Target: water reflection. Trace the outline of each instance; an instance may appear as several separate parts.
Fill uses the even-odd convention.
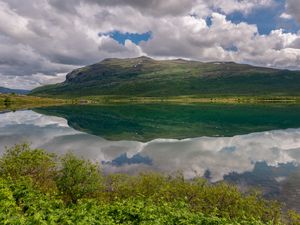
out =
[[[79,106],[73,105],[69,106],[49,107],[41,109],[36,109],[36,112],[66,118],[70,127],[111,140],[134,140],[146,142],[159,138],[169,138],[181,139],[205,136],[232,136],[257,132],[281,129],[294,128],[300,128],[300,105],[245,105],[203,104],[181,105],[168,105],[146,104],[144,105],[93,105]]]
[[[52,152],[61,154],[70,151],[87,158],[100,162],[106,172],[126,172],[131,174],[145,170],[151,170],[167,172],[182,171],[187,179],[196,176],[205,176],[213,182],[219,181],[224,179],[238,184],[242,187],[258,186],[263,188],[266,196],[279,195],[281,189],[289,190],[295,188],[299,191],[300,185],[295,185],[290,177],[293,172],[298,171],[297,167],[300,160],[300,129],[293,129],[277,130],[239,135],[231,137],[202,137],[179,140],[173,139],[156,139],[148,142],[130,141],[110,141],[103,138],[78,131],[68,126],[68,122],[62,118],[42,115],[32,111],[20,111],[0,114],[0,152],[4,151],[5,146],[10,146],[23,141],[28,141],[32,143],[32,147],[44,148]]]
[[[113,167],[117,161],[118,167],[110,169],[117,171],[135,172],[138,165],[141,169],[150,167],[156,170],[167,171],[182,170],[187,177],[204,174],[208,169],[213,182],[223,179],[223,176],[232,172],[241,173],[253,170],[256,162],[265,162],[271,166],[275,166],[279,164],[292,162],[297,164],[300,160],[300,129],[296,129],[278,130],[241,135],[237,135],[232,137],[203,137],[179,140],[173,139],[156,139],[145,143],[136,141],[109,141],[102,138],[75,130],[67,125],[67,121],[61,118],[43,115],[30,111],[18,111],[20,112],[0,114],[0,132],[1,152],[5,146],[10,146],[14,144],[25,140],[31,142],[33,147],[41,147],[59,153],[64,153],[68,151],[73,151],[82,156],[102,162],[109,167]],[[144,158],[145,163],[142,163]]]

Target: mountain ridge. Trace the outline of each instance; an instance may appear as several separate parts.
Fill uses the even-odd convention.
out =
[[[300,71],[294,71],[260,67],[253,66],[245,64],[239,64],[232,62],[207,62],[191,61],[182,59],[162,60],[157,60],[144,56],[136,58],[127,58],[121,59],[113,58],[109,58],[95,64],[76,69],[67,74],[64,82],[58,84],[46,86],[34,89],[30,94],[41,96],[59,96],[76,97],[98,95],[132,96],[155,97],[192,95],[223,96],[258,95],[277,95],[281,96],[290,95],[300,95]]]
[[[7,94],[11,93],[20,94],[24,95],[29,93],[31,91],[29,90],[17,89],[13,89],[4,87],[0,87],[0,94]]]

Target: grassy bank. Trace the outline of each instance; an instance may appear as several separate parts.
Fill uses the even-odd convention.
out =
[[[223,183],[212,185],[201,178],[197,178],[187,181],[179,174],[172,176],[150,173],[131,176],[120,174],[114,174],[104,175],[99,165],[76,157],[70,154],[62,156],[57,156],[40,149],[31,149],[26,143],[9,149],[0,160],[0,224],[123,224],[231,224],[299,224],[299,215],[295,212],[283,213],[280,203],[265,200],[257,193],[242,194],[236,187]]]
[[[74,97],[67,96],[45,97],[40,97],[27,95],[5,94],[0,94],[0,110],[14,110],[27,109],[46,106],[62,105],[67,104],[88,104],[93,105],[114,104],[142,104],[155,103],[178,104],[208,103],[243,104],[300,104],[300,97],[294,96],[223,96],[184,96],[162,97],[143,97],[121,96],[96,96]]]
[[[0,94],[0,110],[6,110],[4,109],[11,110],[28,109],[30,108],[55,105],[65,104],[69,102],[68,100],[59,99],[47,98],[23,95],[9,94]]]
[[[88,96],[77,98],[70,98],[66,96],[61,96],[61,98],[70,99],[75,103],[88,104],[95,104],[118,103],[168,103],[181,104],[204,103],[217,103],[240,104],[247,103],[247,104],[251,103],[255,104],[256,103],[262,103],[266,104],[269,103],[300,104],[300,97],[296,96],[183,96],[161,97],[142,97],[120,96]]]

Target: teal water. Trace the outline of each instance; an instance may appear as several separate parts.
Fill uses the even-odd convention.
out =
[[[206,104],[184,105],[168,105],[148,104],[146,105],[106,105],[102,106],[96,105],[78,105],[51,107],[33,110],[42,114],[62,117],[68,120],[68,125],[75,129],[106,138],[110,140],[129,140],[148,141],[159,138],[164,138],[181,139],[205,136],[223,136],[227,137],[231,136],[278,129],[296,128],[300,128],[300,105],[236,105]]]

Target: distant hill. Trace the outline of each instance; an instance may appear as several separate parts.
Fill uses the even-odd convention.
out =
[[[62,83],[40,87],[33,90],[30,94],[41,96],[57,96],[74,97],[98,95],[141,96],[173,96],[192,95],[211,96],[272,95],[281,96],[300,95],[300,71],[279,70],[275,69],[258,67],[230,62],[214,62],[206,63],[195,61],[189,61],[180,59],[174,60],[155,60],[144,56],[139,58],[119,59],[106,59],[96,64],[77,69],[67,74],[66,80]]]
[[[8,93],[22,94],[24,95],[29,93],[31,91],[29,90],[15,89],[11,89],[3,87],[0,87],[0,94],[10,94]]]

